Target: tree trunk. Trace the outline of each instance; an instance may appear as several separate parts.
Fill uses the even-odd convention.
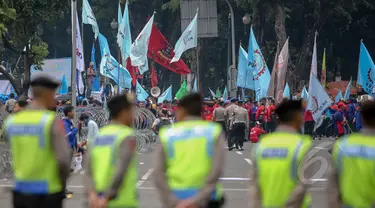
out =
[[[25,74],[22,86],[23,86],[21,90],[21,95],[25,96],[26,97],[28,96],[28,92],[30,84],[30,77],[31,79],[30,69],[31,65],[29,59],[29,48],[27,44],[24,58],[24,72]]]
[[[287,39],[287,36],[285,26],[285,11],[283,6],[281,0],[275,0],[272,2],[275,14],[275,31],[277,39],[280,45],[279,47],[282,48]]]
[[[2,73],[12,85],[17,95],[20,96],[21,94],[21,86],[19,82],[17,82],[17,81],[12,75],[7,72],[5,67],[2,65],[0,65],[0,73]]]

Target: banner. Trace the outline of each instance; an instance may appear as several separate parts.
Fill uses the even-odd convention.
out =
[[[171,102],[172,100],[172,85],[168,88],[166,88],[168,89],[164,91],[158,98],[158,103],[163,103],[164,100],[169,101]]]
[[[255,90],[254,76],[253,73],[252,69],[248,68],[248,54],[240,45],[239,52],[238,64],[237,79],[237,87],[246,88],[248,89]]]
[[[102,57],[102,58],[100,66],[100,73],[104,76],[111,78],[115,83],[119,85],[119,87],[126,88],[130,89],[131,87],[132,78],[130,74],[127,69],[125,69],[122,65],[118,63],[116,59],[110,55],[106,54]]]
[[[119,25],[117,37],[117,42],[120,48],[122,60],[122,64],[125,64],[126,61],[129,56],[130,56],[132,43],[132,39],[130,27],[129,18],[128,6],[128,2],[126,2],[125,7],[124,13],[122,19],[121,24]]]
[[[79,24],[78,17],[78,15],[76,15],[76,25],[77,23],[76,32],[76,65],[77,75],[76,80],[77,90],[78,94],[83,93],[84,93],[84,85],[82,77],[82,72],[84,72],[84,62],[83,51],[82,42]]]
[[[137,100],[142,102],[146,100],[149,96],[148,94],[139,83],[137,80],[136,85],[136,96]]]
[[[148,49],[148,58],[152,59],[163,67],[173,72],[181,75],[185,75],[190,73],[190,69],[188,67],[181,58],[178,62],[176,62],[170,63],[172,58],[176,54],[174,54],[172,46],[170,44],[159,30],[155,25],[153,25],[149,44]]]
[[[175,96],[177,100],[180,100],[189,93],[187,87],[187,85],[186,80],[185,80],[182,85],[178,91]]]
[[[374,84],[375,78],[375,65],[370,55],[362,41],[361,40],[360,52],[360,56],[358,73],[358,77],[357,81],[359,85],[361,85],[364,91],[369,94],[373,94],[373,90],[375,86]]]
[[[111,54],[110,51],[108,42],[105,36],[100,33],[99,32],[98,38],[99,36],[99,41],[101,56],[102,58],[105,54],[109,54],[109,55]]]

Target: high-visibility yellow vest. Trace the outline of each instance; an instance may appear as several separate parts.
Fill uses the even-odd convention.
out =
[[[99,134],[92,142],[90,145],[91,151],[90,160],[91,158],[91,169],[96,191],[99,194],[106,192],[110,186],[116,170],[117,160],[119,156],[119,147],[120,145],[126,137],[134,135],[133,130],[129,127],[118,124],[109,124],[99,130]],[[138,207],[137,191],[136,187],[137,179],[137,169],[135,156],[133,156],[126,173],[123,183],[120,188],[115,199],[111,200],[108,205],[109,208],[122,207],[120,208]]]
[[[13,158],[14,182],[14,191],[27,194],[50,194],[62,192],[63,188],[61,183],[58,165],[51,144],[51,127],[55,117],[55,112],[44,110],[34,110],[28,109],[9,116],[5,123],[5,131],[10,144]]]
[[[298,177],[298,169],[301,162],[310,148],[312,144],[311,138],[295,133],[280,132],[276,132],[264,136],[253,151],[256,162],[258,174],[258,184],[260,189],[260,193],[262,201],[262,207],[283,207],[286,203],[289,197],[296,187],[299,180]],[[305,198],[302,208],[303,207],[308,207],[311,200],[309,193]]]
[[[168,183],[177,198],[182,200],[187,199],[197,194],[200,189],[203,188],[212,166],[212,158],[215,145],[219,136],[222,131],[222,126],[216,123],[199,120],[192,121],[184,121],[178,122],[171,126],[162,129],[159,133],[160,137],[167,159],[167,167],[166,174],[168,179]],[[221,199],[223,194],[220,184],[217,184],[216,188],[211,196],[211,200],[216,200]]]
[[[332,153],[333,164],[337,168],[339,177],[339,189],[342,203],[344,207],[361,208],[370,208],[375,202],[375,135],[367,135],[356,133],[357,134],[352,134],[338,140],[334,145]]]

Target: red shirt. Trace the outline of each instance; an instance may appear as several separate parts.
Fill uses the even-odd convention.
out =
[[[258,127],[253,127],[250,132],[250,141],[254,143],[258,142],[259,140],[259,135],[267,133],[264,130]]]
[[[273,105],[271,105],[267,107],[266,116],[267,114],[267,121],[272,121],[272,120],[271,117],[272,119],[272,114],[275,110],[275,106]]]
[[[251,118],[252,110],[251,104],[250,106],[247,102],[244,106],[245,109],[248,110],[248,114],[249,118]]]
[[[259,120],[260,115],[263,115],[263,119],[264,121],[268,121],[267,118],[267,108],[263,105],[262,105],[257,109],[256,116],[256,120]]]
[[[304,118],[305,122],[308,121],[313,121],[313,117],[311,111],[310,110],[306,110],[304,114]]]

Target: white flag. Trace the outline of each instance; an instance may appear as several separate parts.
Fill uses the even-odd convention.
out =
[[[197,12],[194,18],[185,30],[177,42],[174,49],[175,55],[171,61],[171,63],[176,62],[179,60],[183,52],[184,52],[189,49],[194,48],[197,46],[198,39],[197,30],[198,13],[198,9],[197,8]]]
[[[317,32],[315,32],[314,44],[313,51],[311,67],[311,73],[309,74],[313,74],[315,76],[317,76],[317,48],[316,44]],[[312,89],[311,89],[310,85],[311,86],[312,79],[311,75],[310,75],[309,86],[309,93],[310,93]]]
[[[82,21],[84,24],[88,24],[92,25],[92,28],[95,35],[95,39],[96,39],[99,33],[99,28],[95,17],[90,5],[87,0],[83,0],[82,11]]]
[[[311,71],[310,76],[311,84],[309,88],[310,89],[307,109],[311,111],[314,121],[318,121],[318,120],[322,115],[323,112],[332,104],[332,100],[331,99],[320,82],[312,72]]]
[[[84,86],[81,72],[84,72],[84,61],[83,52],[82,41],[80,31],[79,23],[78,18],[78,14],[76,17],[76,24],[77,22],[76,31],[76,62],[77,78],[76,83],[80,93],[83,93],[84,90]]]
[[[152,16],[146,25],[133,43],[131,47],[131,51],[130,56],[132,66],[143,66],[146,62],[149,42],[152,29],[152,27],[154,19],[154,15],[152,15]]]

